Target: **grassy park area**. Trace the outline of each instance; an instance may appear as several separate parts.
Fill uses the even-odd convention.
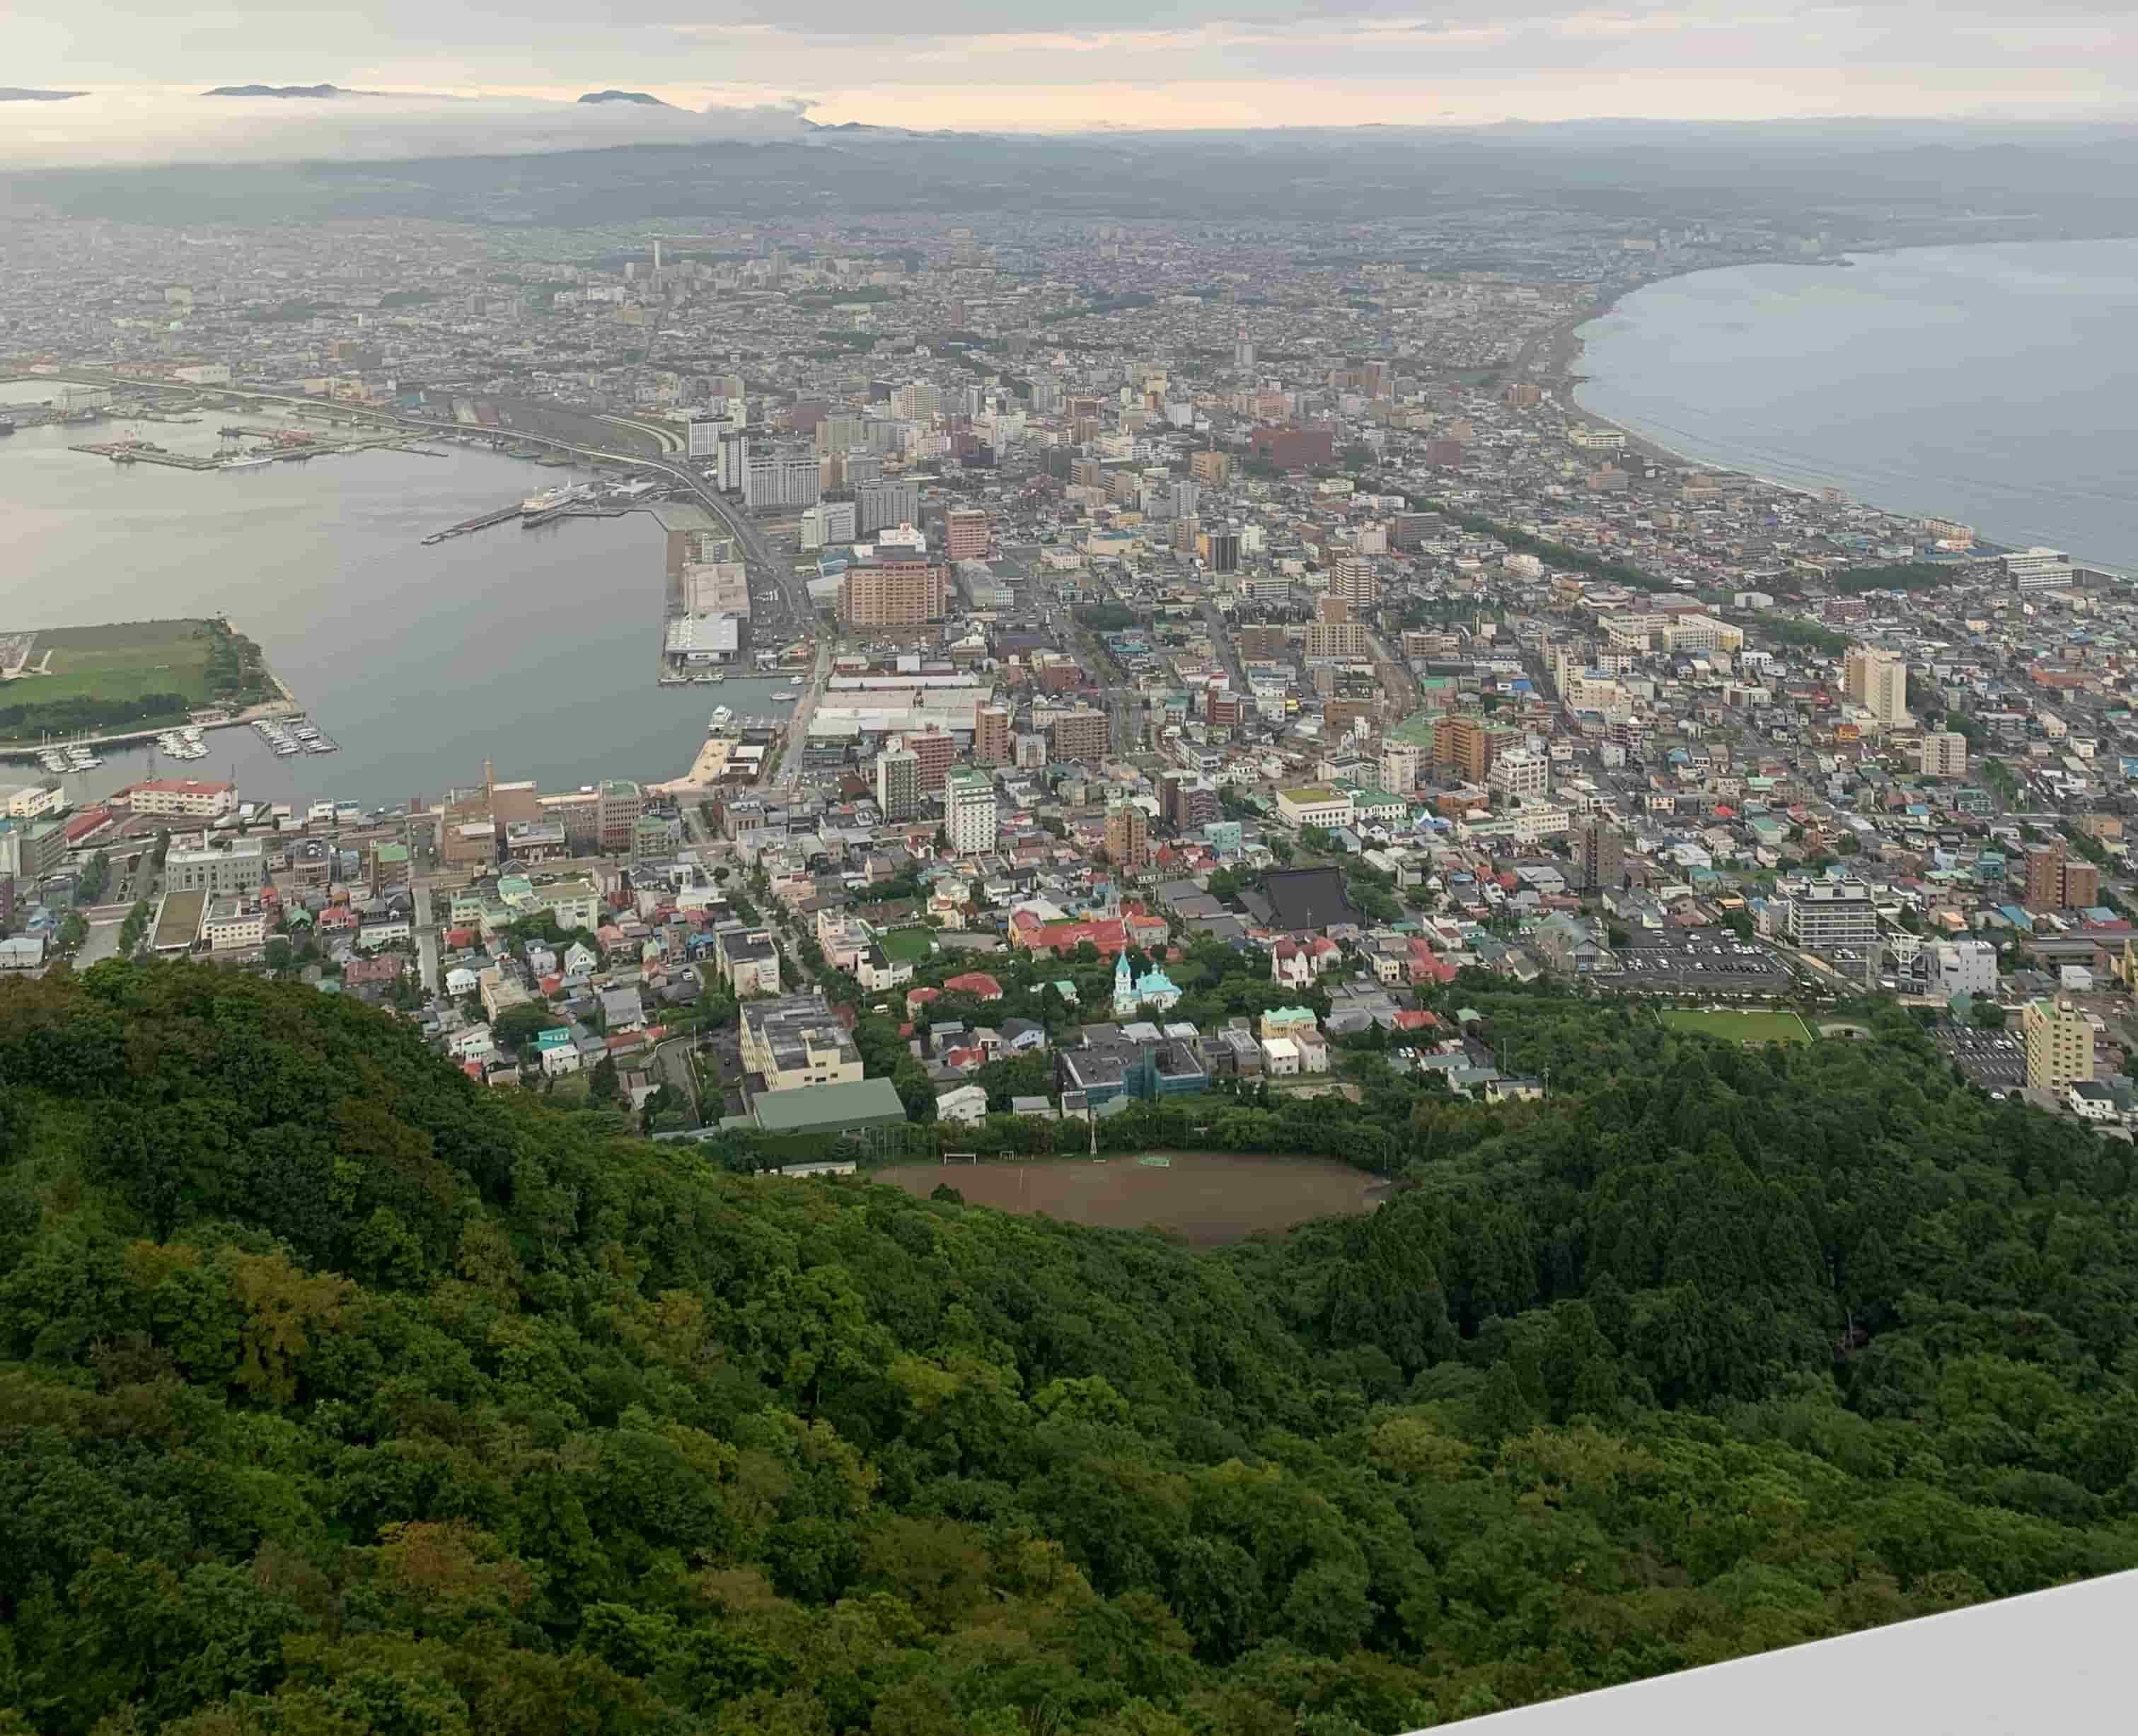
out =
[[[0,684],[0,736],[21,742],[47,734],[82,734],[179,724],[192,710],[214,702],[241,706],[272,695],[273,690],[256,646],[218,619],[182,618],[41,630],[32,633],[15,676]]]
[[[929,929],[915,928],[889,931],[880,938],[886,957],[895,963],[919,963],[930,956],[934,937]]]
[[[1709,1011],[1672,1008],[1658,1013],[1661,1022],[1668,1028],[1694,1031],[1742,1043],[1800,1043],[1811,1041],[1811,1032],[1795,1012],[1759,1011]]]

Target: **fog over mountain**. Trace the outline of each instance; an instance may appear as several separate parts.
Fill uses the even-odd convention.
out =
[[[804,129],[793,105],[711,107],[701,111],[631,101],[590,104],[519,96],[461,96],[347,90],[330,86],[229,86],[214,92],[166,87],[100,89],[65,103],[21,103],[0,111],[0,169],[310,160],[383,161],[424,157],[514,155],[649,144],[688,144],[739,139],[797,139]]]

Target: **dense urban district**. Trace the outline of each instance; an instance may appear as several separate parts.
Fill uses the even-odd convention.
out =
[[[2138,1563],[2134,1193],[2133,591],[2082,560],[1677,460],[1577,407],[1578,326],[1644,280],[1752,258],[1838,270],[1819,235],[1510,209],[1429,227],[830,220],[671,236],[378,222],[241,231],[16,220],[0,238],[0,330],[22,423],[81,422],[90,462],[159,462],[159,422],[224,419],[259,445],[197,467],[456,439],[599,467],[510,510],[661,512],[667,573],[602,577],[647,623],[647,679],[705,695],[775,671],[778,700],[717,705],[696,759],[557,788],[500,741],[442,742],[467,780],[398,808],[258,800],[227,780],[164,776],[78,799],[70,758],[6,790],[0,912],[0,1729],[90,1734],[715,1730],[1354,1735],[1398,1731]],[[184,752],[219,727],[303,744],[255,652],[243,682],[155,720]],[[7,674],[32,706],[51,673],[25,619]]]

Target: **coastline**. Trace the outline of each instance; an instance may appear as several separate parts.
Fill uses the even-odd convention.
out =
[[[1774,475],[1755,466],[1708,459],[1680,450],[1633,423],[1595,410],[1581,401],[1578,392],[1593,378],[1577,371],[1587,346],[1584,329],[1614,312],[1621,302],[1639,290],[1708,272],[1741,270],[1753,265],[1779,265],[1822,270],[1842,269],[1867,261],[1916,251],[1949,251],[1965,248],[2023,248],[2074,241],[2138,241],[2138,236],[2046,237],[2033,241],[1937,241],[1855,249],[1844,255],[1797,260],[1759,259],[1663,273],[1625,286],[1594,302],[1588,314],[1568,319],[1553,330],[1544,364],[1529,378],[1555,397],[1565,411],[1584,424],[1623,434],[1629,450],[1649,460],[1716,475],[1744,476],[1783,492],[1811,499],[1828,488],[1838,490],[1854,505],[1900,523],[1941,515],[1928,509],[1907,509],[1880,504],[1838,479],[1831,483],[1812,483]],[[2122,566],[2080,556],[2081,563],[2118,577],[2130,577]],[[1977,550],[2029,546],[1978,534]],[[2069,538],[2061,538],[2054,546],[2070,547]]]

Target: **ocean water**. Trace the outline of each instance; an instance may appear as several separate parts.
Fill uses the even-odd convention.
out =
[[[456,446],[437,446],[442,456],[377,451],[232,471],[198,473],[75,453],[69,446],[135,434],[178,451],[214,451],[215,417],[192,427],[149,422],[23,429],[0,443],[0,631],[221,612],[261,645],[269,663],[340,752],[277,759],[249,729],[211,731],[209,758],[176,763],[144,750],[112,755],[100,770],[69,781],[75,795],[95,795],[146,776],[232,777],[247,799],[301,802],[327,797],[381,807],[480,780],[486,757],[500,779],[530,778],[558,790],[610,777],[659,782],[687,772],[715,706],[782,716],[768,695],[783,683],[753,680],[663,690],[653,683],[665,601],[665,536],[650,514],[492,529],[423,548],[422,536],[586,474]],[[46,397],[51,388],[0,381],[0,404]]]
[[[1578,403],[1686,456],[1804,486],[1836,485],[1867,504],[1901,513],[1958,519],[2001,544],[2053,545],[2121,570],[2138,571],[2138,239],[1930,248],[1857,256],[1848,267],[1763,265],[1699,273],[1642,288],[1585,329]]]

